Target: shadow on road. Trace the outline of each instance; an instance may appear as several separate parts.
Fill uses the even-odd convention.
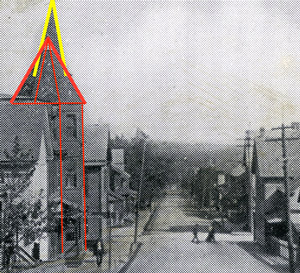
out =
[[[238,242],[237,245],[243,249],[252,256],[261,262],[267,265],[274,270],[278,272],[289,272],[289,270],[288,261],[282,258],[281,257],[278,261],[278,256],[273,255],[269,253],[261,246],[252,242]]]
[[[173,232],[192,232],[193,228],[193,225],[180,225],[176,226],[170,226],[168,230],[168,231]],[[201,225],[200,227],[199,225],[198,232],[208,232],[209,230],[209,226],[204,225]]]

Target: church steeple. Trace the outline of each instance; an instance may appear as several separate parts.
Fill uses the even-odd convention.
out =
[[[67,104],[71,103],[82,104],[86,103],[71,76],[67,71],[64,56],[62,41],[59,26],[56,8],[54,0],[50,0],[50,2],[47,14],[39,48],[40,50],[12,99],[12,103],[17,98],[27,99],[26,100],[28,104],[34,104],[38,102]]]
[[[49,37],[54,45],[60,56],[64,64],[66,65],[64,54],[62,41],[60,31],[58,19],[55,2],[54,0],[50,0],[50,1],[43,31],[40,43],[39,50],[47,37]],[[40,59],[39,59],[35,65],[33,73],[33,76],[36,77],[38,68],[39,67]],[[64,73],[64,76],[66,76],[66,73]]]
[[[51,13],[47,29],[46,33],[46,37],[49,37],[54,45],[60,56],[61,57],[60,49],[58,40],[57,29],[56,31],[54,16],[53,11],[52,9]]]
[[[34,60],[10,102],[18,104],[15,100],[17,98],[21,98],[26,99],[27,104],[53,103],[64,104],[84,104],[86,103],[83,97],[63,62],[57,50],[49,37],[47,37],[45,41]],[[40,59],[40,63],[38,67],[36,77],[33,77],[31,73],[38,59]],[[67,76],[63,77],[65,73]]]

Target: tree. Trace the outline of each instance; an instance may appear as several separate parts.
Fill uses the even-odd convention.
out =
[[[5,175],[2,170],[1,178],[7,187],[4,214],[4,240],[11,240],[10,247],[12,251],[8,252],[17,252],[16,248],[21,240],[24,240],[25,244],[41,238],[45,230],[46,216],[46,208],[42,208],[42,198],[44,198],[44,193],[42,189],[36,196],[30,189],[31,178],[35,170],[35,162],[30,158],[31,150],[25,152],[21,147],[19,137],[15,136],[13,143],[13,147],[10,153],[6,150],[3,151],[7,159]],[[6,266],[9,265],[9,258],[6,262]]]

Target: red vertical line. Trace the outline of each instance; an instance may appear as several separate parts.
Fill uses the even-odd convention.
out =
[[[83,105],[82,103],[81,107],[82,129],[82,147],[83,165],[83,190],[84,208],[84,225],[85,243],[85,250],[87,250],[87,245],[86,228],[86,201],[85,184],[85,163],[84,146],[84,119],[83,117],[84,113],[83,109]]]
[[[63,189],[62,191],[63,185],[62,181],[63,183],[62,174],[63,176],[62,169],[62,134],[61,117],[61,104],[59,104],[59,125],[60,143],[60,186],[61,204],[61,236],[62,254],[63,252],[63,217]]]
[[[43,68],[44,63],[47,50],[47,44],[44,51],[44,55],[41,68],[39,79],[38,83],[35,97],[34,102],[36,102],[39,88],[40,83],[42,74]]]
[[[49,44],[49,49],[52,65],[54,77],[56,88],[57,93],[58,97],[59,104],[61,102],[60,99],[60,97],[58,87],[56,76],[54,65],[52,54],[50,47],[50,46]]]

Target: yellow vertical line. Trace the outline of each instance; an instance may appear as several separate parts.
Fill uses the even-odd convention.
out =
[[[46,37],[46,34],[50,19],[51,13],[52,9],[53,11],[53,13],[55,24],[57,35],[59,46],[59,47],[61,58],[64,64],[66,65],[61,37],[61,36],[58,19],[57,14],[57,12],[55,2],[54,0],[50,0],[45,22],[44,26],[40,43],[39,48],[40,49],[44,42]],[[40,61],[40,57],[39,57],[35,65],[33,73],[33,76],[36,77],[37,73],[38,66]],[[64,76],[66,76],[65,70],[64,72]]]
[[[53,12],[55,23],[56,29],[58,40],[59,46],[61,57],[62,60],[66,67],[66,64],[64,54],[62,41],[61,36],[59,25],[59,23],[57,13],[56,6],[54,0],[50,0],[53,1]],[[65,70],[64,72],[64,76],[66,76]]]

